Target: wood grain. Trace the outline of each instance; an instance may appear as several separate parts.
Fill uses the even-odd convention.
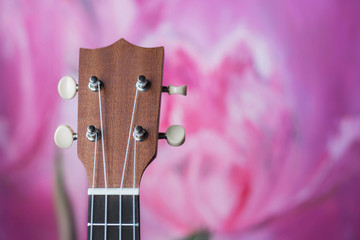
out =
[[[148,133],[148,138],[142,142],[137,142],[135,187],[139,187],[142,174],[149,163],[155,158],[157,151],[159,115],[161,96],[164,51],[164,47],[150,48],[144,48],[133,45],[123,39],[122,39],[107,47],[96,49],[80,49],[78,105],[78,156],[87,170],[90,188],[92,185],[95,143],[87,140],[86,136],[87,126],[93,125],[100,129],[99,102],[99,93],[90,91],[88,87],[89,78],[94,75],[105,84],[101,91],[103,122],[103,128],[104,150],[102,148],[100,139],[97,143],[96,170],[95,179],[95,187],[101,188],[105,186],[103,164],[102,151],[105,151],[107,188],[120,188],[132,112],[136,90],[137,77],[144,74],[151,83],[151,88],[145,92],[138,92],[138,98],[134,118],[133,128],[138,125],[142,126]],[[134,141],[132,134],[132,129],[127,163],[123,187],[133,187],[133,167],[134,161],[133,157]]]

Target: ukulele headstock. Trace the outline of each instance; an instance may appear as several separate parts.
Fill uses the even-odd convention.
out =
[[[159,133],[159,117],[161,97],[162,92],[175,93],[186,95],[186,86],[177,87],[171,86],[166,87],[162,86],[162,78],[164,55],[164,47],[146,48],[133,45],[123,39],[122,39],[107,47],[95,49],[80,49],[79,72],[78,84],[70,77],[61,78],[58,88],[60,95],[65,99],[72,99],[78,91],[78,124],[77,133],[73,133],[72,129],[65,125],[61,125],[56,131],[54,139],[57,145],[62,148],[70,147],[73,141],[77,139],[78,156],[87,170],[89,182],[89,188],[92,184],[95,188],[128,188],[139,187],[142,174],[148,165],[156,156],[158,139],[167,138],[169,144],[174,146],[181,145],[185,138],[185,133],[182,127],[177,125],[170,127],[166,133]]]

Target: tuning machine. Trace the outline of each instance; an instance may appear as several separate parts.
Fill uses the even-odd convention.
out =
[[[54,140],[56,145],[60,148],[70,148],[72,145],[74,140],[77,140],[77,133],[74,133],[74,132],[70,126],[66,125],[60,125],[56,130],[54,136]]]
[[[95,127],[96,126],[91,125],[89,126],[88,126],[87,130],[86,137],[89,141],[94,142],[100,139],[101,138],[101,134],[100,130]]]
[[[162,88],[162,92],[167,92],[169,95],[178,94],[185,96],[187,95],[187,85],[178,86],[170,85],[168,86],[163,86]]]
[[[185,141],[185,130],[182,126],[178,125],[173,125],[169,127],[165,133],[159,133],[159,139],[166,139],[169,145],[174,146],[181,146]]]
[[[146,130],[141,126],[136,126],[134,129],[133,134],[133,138],[134,136],[135,140],[140,142],[144,141],[147,137],[147,135],[148,135]]]
[[[103,84],[96,76],[92,76],[89,78],[89,82],[88,86],[90,90],[94,92],[98,92],[99,90],[99,85],[101,90],[102,87],[103,89]]]
[[[78,90],[78,85],[73,77],[69,76],[65,76],[61,78],[58,84],[58,92],[61,97],[66,100],[68,100],[73,99],[76,94]]]
[[[148,81],[144,75],[139,75],[137,79],[137,81],[136,86],[138,90],[142,92],[147,91],[150,87],[151,84],[149,80]]]

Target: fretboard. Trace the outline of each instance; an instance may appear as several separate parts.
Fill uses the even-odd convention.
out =
[[[140,240],[139,205],[139,194],[134,195],[127,193],[122,195],[113,193],[106,195],[99,191],[94,194],[89,191],[88,218],[88,240],[105,240],[103,239],[112,240]],[[107,202],[107,207],[105,203],[105,202]],[[120,209],[120,204],[121,206],[121,212]]]

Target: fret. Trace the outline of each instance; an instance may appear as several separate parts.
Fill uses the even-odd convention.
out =
[[[88,216],[88,222],[87,226],[88,230],[88,240],[90,240],[90,232],[92,227],[92,240],[104,239],[104,234],[105,226],[106,224],[107,234],[107,240],[119,240],[119,229],[121,225],[121,232],[122,240],[140,240],[139,206],[139,195],[107,195],[107,223],[105,224],[105,195],[100,195],[98,190],[97,194],[93,194],[89,195]],[[121,224],[119,217],[119,199],[121,196]],[[133,216],[133,202],[135,199],[135,222]],[[91,210],[92,198],[93,200],[93,218],[91,221]],[[135,227],[135,239],[133,236],[133,231]]]
[[[123,224],[117,223],[107,223],[107,226],[121,226],[119,225],[124,226],[139,226],[139,223],[134,223],[136,224],[132,223],[131,224],[129,223],[121,223]],[[92,223],[94,224],[88,223],[88,226],[92,226],[90,225],[97,226],[105,226],[105,223]]]

